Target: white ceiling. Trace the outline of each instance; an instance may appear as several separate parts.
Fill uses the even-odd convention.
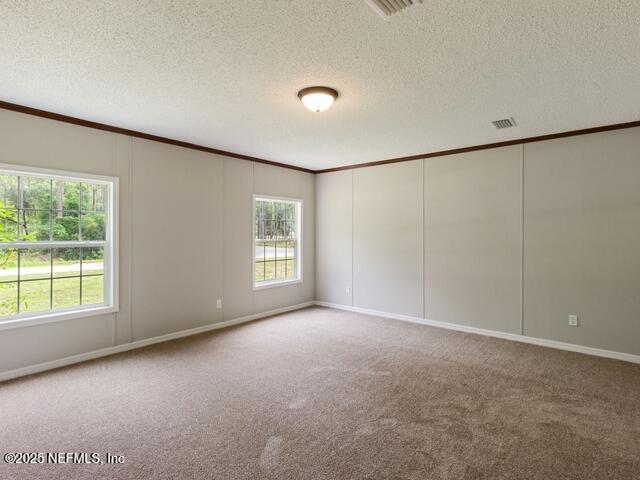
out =
[[[0,100],[16,103],[235,152],[317,169],[640,119],[640,0],[427,0],[384,21],[361,0],[329,0],[119,1],[101,2],[66,0],[50,1],[0,0]],[[314,84],[335,87],[342,95],[330,110],[317,115],[306,110],[296,97],[297,90]],[[513,115],[519,127],[496,132],[489,121]]]

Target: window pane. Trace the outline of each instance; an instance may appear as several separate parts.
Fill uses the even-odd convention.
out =
[[[22,177],[22,208],[29,209],[51,210],[51,180],[37,177]]]
[[[19,278],[20,280],[47,279],[51,278],[51,264],[50,249],[22,249],[19,253],[20,259]]]
[[[281,221],[281,238],[287,238],[288,226],[287,216],[288,212],[288,208],[290,204],[287,203],[282,205]]]
[[[296,253],[295,248],[295,241],[287,241],[286,244],[286,250],[287,248],[286,254],[287,258],[294,258]]]
[[[297,278],[295,255],[296,255],[296,244],[295,235],[299,204],[295,202],[271,200],[256,200],[255,204],[256,208],[255,214],[256,232],[255,255],[256,259],[255,272],[255,282],[292,279]]]
[[[104,303],[104,275],[97,275],[95,276],[82,276],[82,304],[85,305],[100,304]]]
[[[264,242],[265,247],[264,248],[264,256],[265,260],[274,260],[276,256],[276,251],[275,242]]]
[[[9,283],[0,283],[0,316],[14,315],[17,314],[17,293],[18,291],[16,282]]]
[[[106,215],[103,213],[83,213],[81,216],[81,230],[82,240],[105,240],[105,227]]]
[[[259,282],[264,281],[265,269],[265,267],[264,262],[258,261],[255,264],[255,276],[256,282]]]
[[[275,238],[282,238],[283,224],[282,224],[284,209],[284,204],[279,202],[274,203],[275,211],[274,219],[275,229]]]
[[[261,237],[261,223],[260,221],[261,219],[259,207],[256,204],[256,208],[254,214],[254,227],[255,239],[260,239]]]
[[[286,275],[286,266],[284,262],[287,251],[287,242],[278,242],[276,245],[276,259],[278,262],[276,265],[276,278],[280,279],[284,279]]]
[[[20,239],[24,241],[50,241],[50,226],[51,228],[50,218],[51,212],[48,210],[21,210],[19,214]]]
[[[20,282],[20,313],[45,311],[50,309],[50,294],[51,280],[37,280],[33,281],[28,281]]]
[[[295,260],[291,259],[293,260],[287,260],[287,264],[286,271],[287,269],[287,274],[286,278],[288,279],[297,278],[296,264]]]
[[[285,279],[286,277],[286,261],[284,260],[278,260],[276,263],[276,278],[279,279]]]
[[[264,281],[276,280],[276,268],[275,261],[266,261],[265,263],[264,261],[265,268],[265,272]]]
[[[17,196],[18,188],[18,177],[14,175],[0,175],[0,207],[5,208],[10,207],[14,207],[14,208],[18,206],[18,200]]]
[[[13,242],[17,240],[18,236],[18,210],[13,207],[3,207],[0,201],[0,242]]]
[[[12,242],[17,240],[18,236],[18,213],[17,209],[18,199],[18,177],[13,175],[0,175],[0,242]]]
[[[80,183],[60,180],[55,180],[53,183],[53,204],[52,208],[55,210],[64,211],[79,211],[80,207]]]
[[[57,278],[52,280],[52,293],[53,309],[74,307],[80,305],[80,277],[74,278]]]
[[[17,281],[18,277],[18,271],[17,267],[18,253],[17,249],[0,249],[0,282]]]
[[[104,273],[104,248],[101,247],[82,248],[82,275],[87,275],[100,274]]]
[[[286,204],[286,221],[290,224],[294,222],[295,210],[295,204],[291,203],[287,203],[289,204]]]
[[[262,239],[266,238],[267,232],[267,214],[265,204],[266,203],[262,201],[258,201],[256,207],[257,212],[257,216],[258,228],[256,232],[257,238]]]
[[[97,184],[83,183],[80,188],[81,190],[81,210],[87,212],[105,212],[106,185]]]
[[[256,260],[264,260],[265,250],[265,242],[256,242],[255,247],[255,256]]]
[[[77,212],[57,211],[52,213],[54,214],[53,222],[53,241],[75,241],[79,239],[79,215]]]
[[[30,242],[74,242],[83,241],[106,242],[107,215],[110,210],[108,202],[109,185],[89,179],[85,182],[42,176],[36,172],[26,175],[5,171],[0,173],[0,244],[15,242],[26,242],[19,248],[0,248],[0,316],[72,308],[81,304],[96,305],[104,304],[105,272],[104,263],[105,247],[87,247],[43,248]]]
[[[268,238],[274,239],[275,235],[275,216],[274,212],[275,208],[273,202],[266,202],[265,206],[267,214],[266,218],[267,220],[267,224]]]
[[[53,277],[57,278],[75,276],[80,276],[80,248],[62,248],[60,249],[53,249],[52,253],[53,257]]]
[[[255,214],[256,230],[255,235],[256,233],[256,238],[263,238],[263,230],[264,218],[262,202],[257,200],[255,203]]]
[[[269,231],[269,219],[267,205],[265,202],[261,202],[261,223],[262,233],[261,238],[267,238]]]

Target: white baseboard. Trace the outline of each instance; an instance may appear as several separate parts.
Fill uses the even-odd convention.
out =
[[[607,350],[533,337],[455,324],[416,317],[368,309],[319,301],[315,301],[315,305],[393,319],[394,319],[458,331],[515,341],[590,355],[608,358],[640,364],[640,355],[631,354]]]
[[[180,338],[189,336],[244,323],[274,315],[312,306],[315,302],[306,302],[304,303],[246,316],[230,320],[176,332],[115,346],[93,351],[70,356],[42,363],[3,372],[0,372],[0,382],[7,380],[69,365],[114,354]]]
[[[240,324],[266,317],[315,305],[415,323],[469,333],[493,337],[553,348],[640,364],[640,355],[636,355],[527,336],[467,326],[432,320],[411,316],[319,301],[314,301],[281,308],[217,323],[194,328],[89,352],[78,354],[55,360],[8,371],[0,372],[0,382],[77,363],[139,348],[163,342]]]

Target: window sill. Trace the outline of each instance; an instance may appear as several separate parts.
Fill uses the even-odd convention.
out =
[[[108,306],[97,306],[84,309],[70,311],[52,312],[47,312],[30,316],[10,318],[5,320],[0,320],[0,331],[18,328],[27,327],[63,321],[119,312],[116,307]]]
[[[266,282],[253,286],[253,291],[263,290],[266,289],[278,287],[288,286],[296,284],[301,284],[303,279],[295,279],[296,280]]]

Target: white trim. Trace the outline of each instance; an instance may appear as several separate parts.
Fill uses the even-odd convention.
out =
[[[468,333],[492,337],[568,351],[590,355],[608,358],[640,364],[640,355],[636,355],[567,343],[563,342],[492,330],[431,320],[413,316],[392,313],[319,301],[315,301],[315,305],[381,317],[400,320],[425,325]]]
[[[42,363],[3,372],[0,372],[0,382],[81,362],[107,356],[172,340],[244,323],[271,316],[308,307],[314,305],[313,301],[300,304],[280,308],[265,312],[250,315],[230,320],[176,332],[141,340],[93,351],[70,356]]]
[[[85,181],[90,181],[97,183],[108,184],[117,180],[117,177],[103,175],[69,171],[56,169],[52,169],[23,165],[0,163],[0,170],[9,171],[16,175],[22,175],[34,177],[54,178],[60,180],[68,180],[80,182]]]
[[[109,200],[107,205],[109,209],[108,217],[107,230],[104,237],[110,242],[111,248],[105,248],[104,262],[110,270],[110,276],[109,281],[104,281],[104,293],[105,301],[109,299],[114,312],[119,312],[119,244],[119,206],[120,204],[119,177],[112,177],[111,183],[108,187]],[[107,279],[107,277],[102,278]]]
[[[91,247],[104,247],[108,241],[105,240],[97,240],[92,241],[26,241],[0,242],[0,248],[16,248],[27,249],[31,248],[35,249],[56,248],[68,248]]]
[[[274,280],[265,282],[261,282],[253,287],[253,291],[257,291],[265,289],[279,287],[292,285],[297,284],[302,284],[302,279],[292,279],[290,280]]]
[[[22,316],[5,317],[9,319],[0,322],[0,331],[57,322],[106,314],[117,313],[118,308],[106,305],[92,305],[84,307],[76,307],[46,311],[41,313],[25,314]]]
[[[269,288],[298,284],[303,282],[303,220],[304,200],[300,198],[284,197],[268,195],[253,194],[251,218],[252,228],[252,290],[257,291]],[[255,218],[256,200],[276,201],[296,204],[296,237],[295,241],[296,278],[292,279],[278,280],[263,282],[256,284],[255,266],[256,260],[255,250],[256,246],[256,231]]]

